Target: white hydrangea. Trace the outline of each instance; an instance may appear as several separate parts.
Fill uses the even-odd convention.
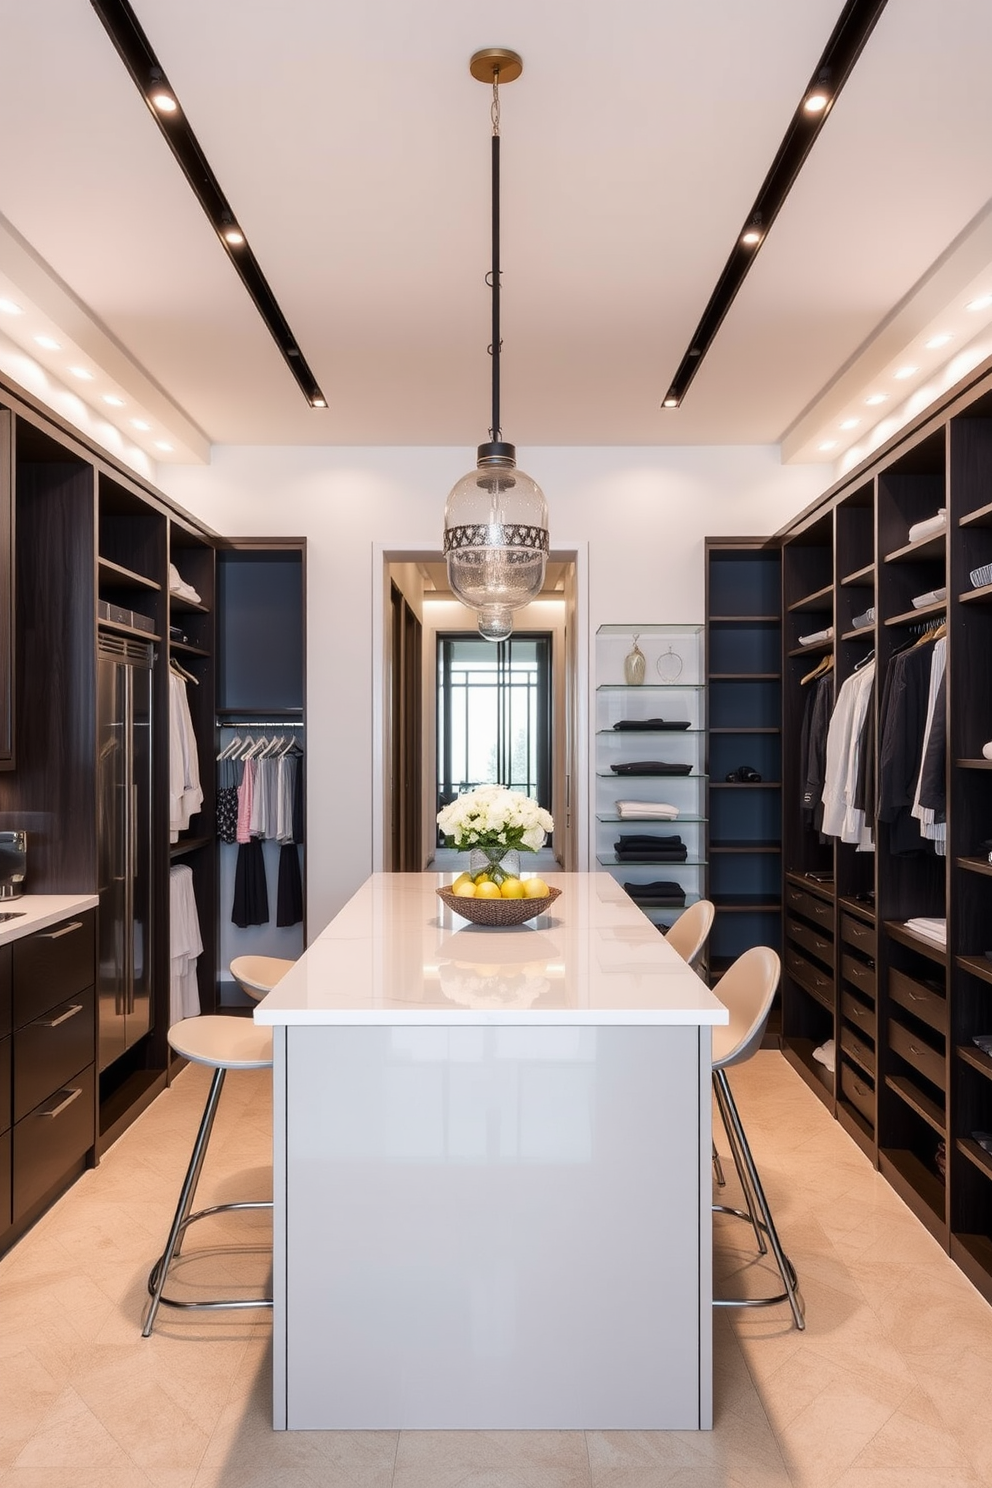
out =
[[[554,825],[551,815],[523,793],[509,790],[502,786],[490,785],[460,796],[437,813],[437,821],[450,846],[460,850],[476,847],[503,846],[531,851],[540,850]]]

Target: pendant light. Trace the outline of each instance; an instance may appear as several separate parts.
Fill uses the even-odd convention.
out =
[[[519,55],[503,48],[489,48],[474,54],[469,65],[472,76],[493,86],[491,168],[492,202],[492,268],[488,277],[492,298],[492,418],[489,441],[478,446],[477,467],[459,480],[448,495],[445,511],[444,550],[450,587],[460,602],[477,611],[480,635],[492,641],[505,640],[513,630],[513,611],[530,603],[543,589],[549,544],[546,500],[534,479],[517,468],[515,446],[503,441],[500,420],[500,293],[499,210],[500,84],[515,80],[523,69]]]

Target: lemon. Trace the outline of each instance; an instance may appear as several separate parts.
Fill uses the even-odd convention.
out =
[[[476,896],[476,886],[470,877],[465,879],[458,881],[452,886],[452,891],[455,896],[468,898]]]
[[[474,878],[474,883],[478,885],[489,880],[489,872],[484,870]]]
[[[515,877],[507,877],[500,887],[501,896],[505,899],[517,899],[525,897],[525,890],[523,881]]]
[[[454,880],[451,886],[453,891],[457,891],[459,885],[467,883],[474,885],[474,879],[469,873],[463,872]]]
[[[533,877],[522,881],[524,897],[531,898],[539,898],[548,897],[550,890],[546,882],[542,879],[538,877]]]
[[[482,899],[496,899],[501,897],[501,892],[499,886],[491,880],[486,879],[481,882],[478,882],[475,887],[475,897]]]

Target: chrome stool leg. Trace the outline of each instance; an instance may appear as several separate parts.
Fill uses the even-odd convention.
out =
[[[190,1213],[203,1166],[227,1069],[220,1067],[215,1069],[174,1218],[165,1249],[153,1267],[148,1278],[149,1301],[142,1329],[142,1336],[148,1338],[151,1334],[160,1305],[191,1310],[209,1310],[272,1307],[272,1298],[189,1301],[181,1301],[165,1296],[164,1290],[170,1266],[181,1251],[186,1229],[191,1224],[210,1215],[236,1209],[272,1208],[272,1201],[248,1201],[219,1204],[194,1213]]]
[[[726,1186],[726,1181],[720,1156],[717,1149],[715,1141],[712,1142],[712,1161],[715,1179],[718,1187],[722,1188]]]
[[[727,1137],[733,1164],[741,1185],[745,1209],[737,1209],[730,1205],[718,1204],[713,1206],[715,1212],[722,1212],[748,1221],[752,1226],[758,1251],[761,1256],[767,1254],[767,1246],[758,1213],[758,1207],[748,1182],[746,1167],[726,1105],[722,1091],[714,1079],[714,1090],[718,1108]]]
[[[768,1238],[785,1290],[776,1296],[750,1299],[714,1299],[714,1306],[768,1306],[788,1300],[796,1328],[801,1331],[806,1328],[795,1270],[782,1248],[767,1201],[724,1070],[718,1069],[713,1072],[722,1117],[727,1124],[728,1135],[743,1163],[741,1171],[742,1182],[747,1174],[746,1188],[753,1197],[758,1212],[755,1218]]]

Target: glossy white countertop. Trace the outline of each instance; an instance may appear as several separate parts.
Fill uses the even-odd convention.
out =
[[[4,945],[86,910],[97,906],[99,902],[98,896],[94,894],[81,895],[77,894],[25,894],[16,899],[0,901],[0,915],[8,912],[18,917],[7,920],[0,919],[0,946]]]
[[[728,1022],[726,1009],[667,943],[608,873],[543,875],[563,892],[550,912],[522,926],[493,930],[471,924],[445,906],[434,891],[453,880],[454,874],[374,874],[310,946],[293,968],[255,1008],[255,1022],[271,1025],[308,1026],[335,1025],[714,1025]]]

